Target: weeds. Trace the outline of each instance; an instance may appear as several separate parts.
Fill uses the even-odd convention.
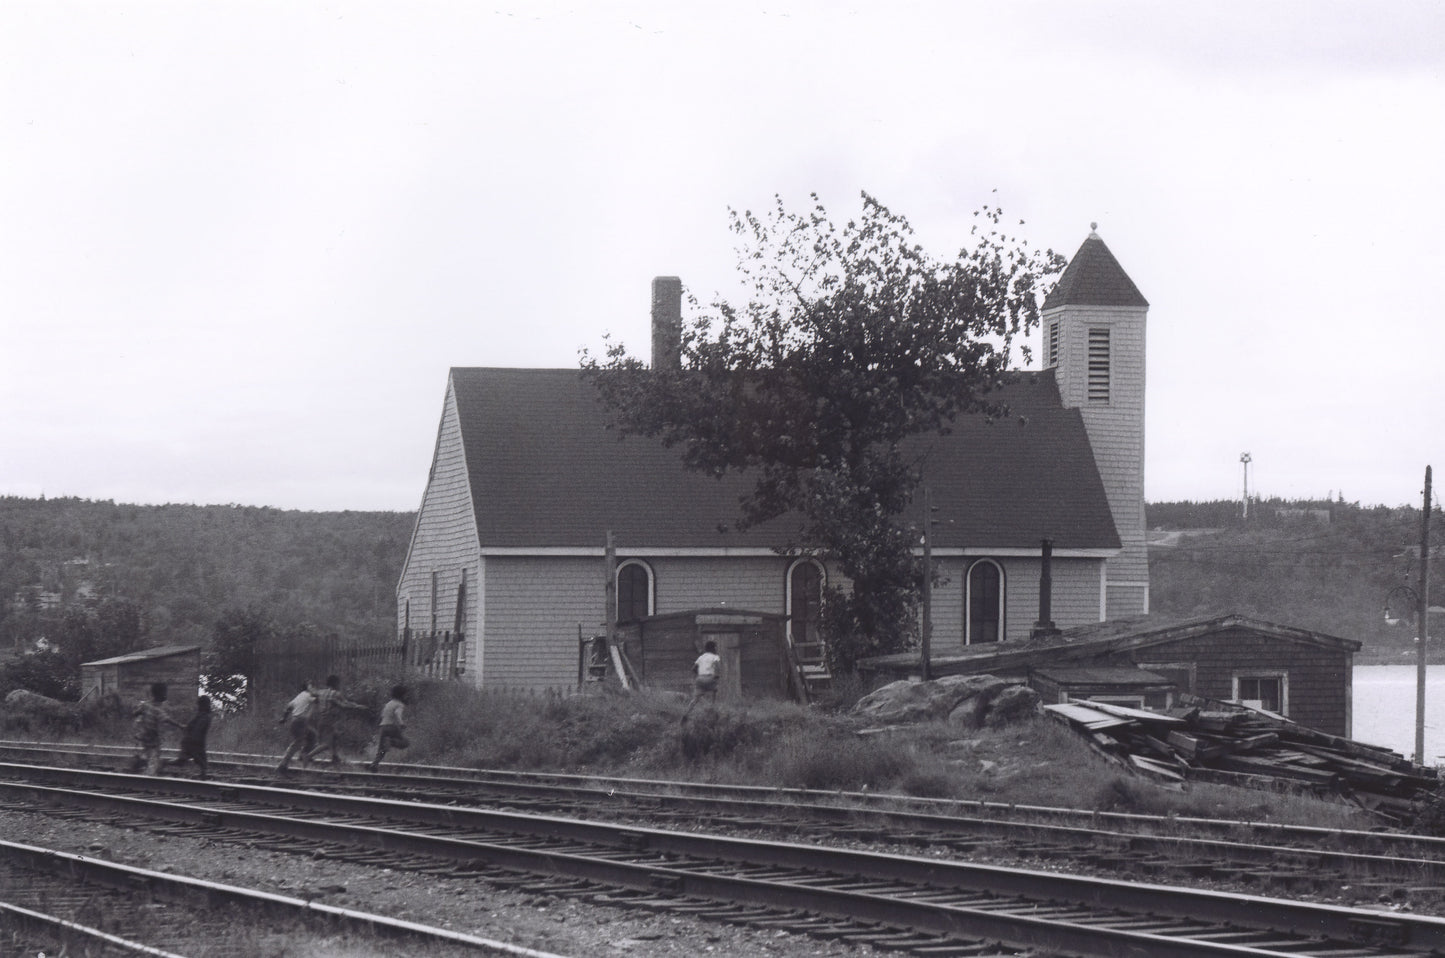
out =
[[[1080,807],[1154,814],[1366,828],[1373,824],[1351,807],[1301,796],[1198,784],[1174,791],[1141,777],[1130,777],[1092,751],[1073,732],[1055,722],[1036,720],[996,729],[965,731],[942,722],[865,734],[847,713],[769,700],[701,706],[682,722],[687,698],[674,693],[639,691],[570,695],[479,690],[454,682],[414,682],[408,714],[410,749],[392,755],[397,761],[469,767],[687,780],[821,790],[886,792],[917,797],[971,799],[1009,804]],[[284,730],[276,723],[284,703],[277,699],[240,713],[217,715],[209,744],[211,751],[279,755],[285,744]],[[363,758],[374,739],[376,717],[394,677],[376,676],[356,679],[342,689],[348,697],[372,707],[372,715],[348,712],[342,716],[341,745],[348,757]],[[98,713],[79,734],[90,740],[130,744],[129,715]],[[75,731],[64,722],[18,728],[16,714],[5,708],[0,714],[4,727],[33,738],[72,737]]]

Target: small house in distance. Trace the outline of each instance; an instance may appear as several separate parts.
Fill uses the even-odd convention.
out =
[[[1353,656],[1361,647],[1360,642],[1230,614],[1200,620],[1173,622],[1147,617],[1083,626],[1021,642],[1000,643],[930,659],[931,675],[988,674],[1025,680],[1047,705],[1087,699],[1126,706],[1168,708],[1180,693],[1243,704],[1287,717],[1294,723],[1332,735],[1347,737],[1352,733],[1351,692]],[[919,670],[917,654],[879,657],[865,661],[866,671],[891,678]]]
[[[152,683],[163,682],[174,692],[188,698],[198,694],[201,662],[201,646],[160,646],[81,664],[82,696],[116,693],[123,701],[138,700],[149,695],[149,688]]]

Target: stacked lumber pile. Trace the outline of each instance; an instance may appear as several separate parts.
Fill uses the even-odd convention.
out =
[[[1177,707],[1161,712],[1085,700],[1044,706],[1046,712],[1077,729],[1097,751],[1121,766],[1168,782],[1201,781],[1299,790],[1345,796],[1393,823],[1408,824],[1441,783],[1434,768],[1415,765],[1395,751],[1308,729],[1276,714],[1230,703],[1187,696]]]

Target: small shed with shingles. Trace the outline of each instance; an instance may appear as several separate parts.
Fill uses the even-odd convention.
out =
[[[966,649],[963,653],[930,659],[931,675],[984,674],[1025,677],[1046,704],[1093,697],[1156,706],[1162,686],[1171,690],[1166,697],[1185,692],[1204,697],[1239,702],[1286,716],[1297,724],[1336,736],[1351,735],[1353,654],[1361,649],[1361,642],[1229,613],[1210,618],[1185,621],[1167,621],[1149,616],[1079,627],[1041,638]],[[861,668],[887,678],[919,671],[917,654],[866,659]]]
[[[201,646],[172,645],[149,648],[81,665],[82,691],[84,695],[116,693],[123,701],[138,700],[148,696],[150,684],[158,682],[164,683],[169,687],[171,699],[178,702],[198,694],[200,680]]]
[[[785,633],[785,615],[728,608],[707,608],[646,617],[619,627],[619,640],[638,681],[646,687],[675,691],[691,691],[694,682],[693,665],[708,641],[714,641],[723,664],[718,692],[719,699],[787,698],[796,694]]]

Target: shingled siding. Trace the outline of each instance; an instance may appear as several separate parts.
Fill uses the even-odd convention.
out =
[[[486,561],[486,589],[484,630],[484,683],[490,687],[540,689],[575,687],[578,626],[589,635],[605,627],[605,560],[598,557],[488,557]],[[618,560],[640,559],[652,567],[656,614],[721,607],[783,614],[787,560],[780,556],[654,557],[643,553],[619,552]]]
[[[1063,629],[1099,622],[1101,618],[1101,559],[1056,558],[1052,562],[1051,614],[1056,627]],[[964,646],[965,562],[975,561],[973,557],[948,556],[935,559],[939,578],[933,590],[933,649],[943,654]],[[1027,639],[1038,618],[1040,570],[1037,558],[994,557],[1005,573],[1005,635],[1008,640]]]
[[[605,627],[605,561],[600,555],[568,557],[489,556],[486,560],[486,591],[483,626],[484,664],[482,682],[489,688],[540,690],[576,687],[579,625],[586,636],[598,633]]]
[[[1058,316],[1061,330],[1060,363],[1056,373],[1064,405],[1080,410],[1124,551],[1108,560],[1108,619],[1144,614],[1148,611],[1148,570],[1144,505],[1145,354],[1146,308],[1068,305],[1045,317],[1045,323]],[[1091,328],[1110,329],[1109,402],[1090,401],[1088,394],[1088,333]]]
[[[465,569],[467,582],[465,628],[474,633],[483,591],[468,478],[454,398],[449,387],[439,428],[435,458],[398,588],[397,619],[398,636],[409,624],[413,632],[437,630],[450,631],[455,628],[458,589]],[[483,663],[479,660],[479,643],[467,638],[464,674],[470,681],[480,683]],[[436,573],[435,609],[433,605],[433,573]]]
[[[1295,722],[1333,735],[1350,735],[1352,653],[1311,643],[1292,641],[1240,627],[1233,627],[1191,638],[1148,646],[1132,652],[1132,660],[1140,665],[1195,662],[1194,693],[1227,701],[1233,697],[1235,675],[1286,674],[1286,715]]]

